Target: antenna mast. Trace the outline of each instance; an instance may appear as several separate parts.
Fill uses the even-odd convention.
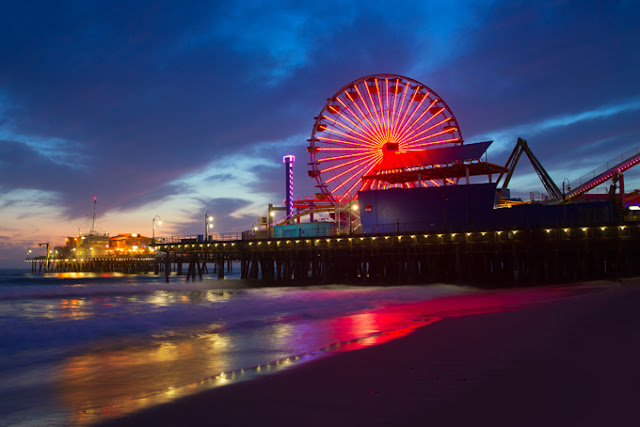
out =
[[[97,197],[94,196],[93,201],[94,199],[93,217],[92,224],[90,232],[91,235],[97,234],[95,232],[96,208],[97,202]]]

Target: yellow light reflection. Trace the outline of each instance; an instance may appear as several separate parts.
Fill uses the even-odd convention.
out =
[[[98,351],[91,351],[70,357],[64,361],[57,384],[58,393],[72,416],[71,425],[86,425],[112,417],[119,416],[150,406],[173,400],[212,386],[217,386],[231,381],[230,376],[222,373],[231,371],[229,355],[230,338],[225,334],[200,334],[195,337],[187,335],[177,338],[169,334],[145,345],[125,348],[121,347]]]

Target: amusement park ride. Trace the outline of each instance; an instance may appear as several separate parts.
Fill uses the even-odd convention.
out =
[[[285,156],[287,185],[285,207],[269,207],[268,216],[260,223],[267,226],[299,223],[302,216],[309,215],[312,223],[314,213],[329,212],[338,223],[347,222],[350,230],[359,227],[361,215],[371,211],[371,205],[362,200],[382,200],[387,204],[396,202],[379,199],[381,192],[392,190],[389,195],[403,189],[405,197],[438,197],[448,200],[447,189],[464,184],[473,191],[486,192],[486,187],[470,184],[470,176],[486,176],[492,189],[492,208],[511,206],[522,202],[509,199],[508,185],[521,155],[526,154],[542,182],[548,195],[545,199],[546,204],[561,204],[575,199],[592,188],[610,179],[620,184],[620,196],[624,197],[623,172],[640,161],[640,147],[635,148],[560,190],[535,156],[524,139],[519,139],[505,167],[486,161],[486,151],[493,141],[469,144],[464,144],[459,124],[450,108],[436,92],[416,80],[394,74],[377,74],[360,78],[340,88],[327,102],[315,119],[308,148],[310,158],[308,175],[315,180],[318,191],[314,197],[293,199],[293,156]],[[286,210],[286,215],[276,222],[272,219],[276,210]],[[444,187],[430,192],[410,190]],[[499,176],[493,184],[493,175]]]

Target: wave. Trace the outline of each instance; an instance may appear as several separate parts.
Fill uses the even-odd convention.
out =
[[[65,348],[76,346],[86,346],[101,340],[122,340],[128,337],[152,339],[156,336],[168,336],[182,337],[186,335],[220,331],[240,333],[279,323],[284,324],[334,318],[342,315],[465,292],[464,288],[448,286],[373,288],[352,288],[340,286],[318,288],[272,288],[227,290],[215,289],[204,289],[197,283],[145,288],[144,293],[149,295],[143,298],[130,298],[136,293],[142,293],[133,286],[112,294],[108,289],[85,289],[95,300],[87,299],[76,308],[78,316],[65,318],[19,317],[1,316],[0,346],[17,351],[32,349]],[[53,313],[66,314],[58,307],[53,307]]]

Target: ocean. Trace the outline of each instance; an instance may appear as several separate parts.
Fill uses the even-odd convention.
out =
[[[342,285],[266,287],[243,281],[231,272],[223,281],[207,275],[202,281],[186,282],[184,276],[172,276],[168,284],[163,276],[72,273],[31,274],[29,270],[0,270],[0,425],[18,426],[47,425],[87,425],[234,381],[246,380],[335,352],[381,343],[430,321],[390,307],[446,296],[474,293],[472,288],[451,285],[364,287]]]

